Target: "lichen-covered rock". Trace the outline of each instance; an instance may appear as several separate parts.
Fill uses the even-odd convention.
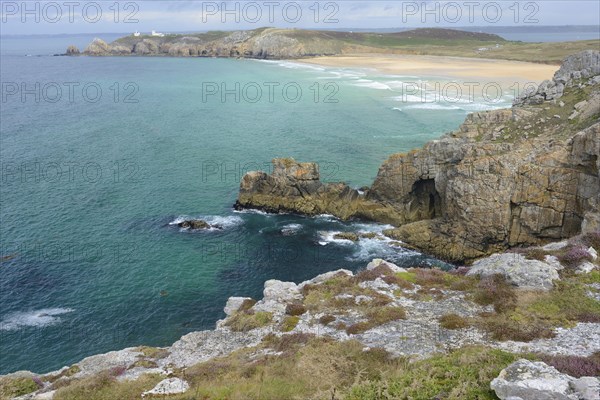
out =
[[[249,297],[229,297],[227,301],[225,308],[224,306],[224,311],[227,316],[233,315],[235,312],[239,310],[242,305],[245,301],[249,301],[253,300]]]
[[[248,332],[234,332],[217,327],[217,330],[211,330],[192,332],[183,336],[169,348],[169,352],[168,356],[158,361],[159,366],[166,368],[173,366],[178,368],[187,367],[206,361],[212,358],[226,355],[240,348],[254,346],[258,345],[267,332],[260,329],[255,329]]]
[[[337,276],[353,276],[353,273],[351,271],[344,269],[339,269],[334,271],[330,271],[319,275],[309,280],[303,282],[298,285],[298,289],[301,290],[305,286],[311,284],[319,284],[327,281]]]
[[[368,270],[372,270],[380,266],[386,267],[390,269],[393,273],[407,272],[406,269],[399,267],[395,264],[388,261],[386,261],[382,259],[374,259],[370,262],[369,262],[366,268]]]
[[[498,274],[504,276],[508,282],[522,289],[535,289],[548,290],[553,287],[553,281],[560,279],[556,268],[548,263],[536,260],[529,260],[519,254],[511,253],[505,253],[503,254],[495,254],[489,257],[476,261],[466,275],[478,275],[484,277],[488,277]]]
[[[301,298],[301,295],[297,285],[292,282],[285,282],[273,279],[267,280],[264,284],[263,296],[263,300],[267,301],[272,300],[282,302],[297,300]]]
[[[589,377],[577,379],[562,373],[542,362],[533,362],[524,359],[520,359],[501,371],[498,377],[491,382],[490,386],[501,400],[527,400],[531,399],[540,400],[597,400],[600,387],[600,379]]]
[[[547,80],[541,83],[537,89],[531,89],[523,94],[515,100],[515,104],[522,105],[540,104],[545,101],[558,99],[562,97],[566,86],[572,84],[572,82],[600,75],[600,52],[593,50],[587,50],[573,55],[565,59],[560,68],[555,74],[552,80]]]
[[[143,393],[142,392],[142,397],[151,396],[155,395],[160,396],[179,394],[184,393],[189,390],[190,386],[187,382],[179,378],[169,378],[160,382],[152,389]]]
[[[592,272],[593,270],[597,268],[598,267],[594,264],[590,262],[584,262],[578,266],[576,272],[577,273],[582,274],[586,274]]]

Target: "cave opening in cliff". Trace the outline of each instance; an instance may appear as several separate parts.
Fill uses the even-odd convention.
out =
[[[436,189],[434,179],[421,179],[414,183],[412,189],[411,193],[414,198],[411,203],[410,212],[417,219],[432,219],[441,216],[441,199]]]

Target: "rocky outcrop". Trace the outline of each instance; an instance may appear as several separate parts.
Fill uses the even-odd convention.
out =
[[[78,55],[80,54],[80,50],[75,46],[73,45],[69,45],[66,51],[66,55],[70,55],[68,56],[74,55]]]
[[[271,175],[261,171],[250,172],[242,178],[238,199],[235,205],[236,210],[251,207],[274,213],[286,212],[291,211],[311,215],[326,213],[332,208],[337,208],[337,214],[347,219],[356,212],[356,205],[360,196],[358,192],[343,184],[330,184],[321,182],[318,165],[314,163],[299,163],[290,158],[273,159]]]
[[[179,378],[169,378],[160,382],[152,389],[143,393],[141,397],[154,396],[164,396],[184,393],[189,390],[190,386],[187,382]]]
[[[544,80],[536,89],[532,89],[522,94],[514,103],[518,105],[535,104],[541,104],[545,101],[554,100],[561,98],[566,87],[574,81],[585,79],[600,75],[600,52],[589,50],[574,55],[566,59],[554,76],[552,80]]]
[[[501,400],[525,400],[529,399],[544,400],[600,400],[600,379],[593,377],[584,377],[577,379],[562,373],[542,362],[532,362],[524,359],[520,359],[500,372],[499,376],[491,382],[491,388]]]
[[[369,270],[373,270],[379,267],[384,267],[388,268],[394,273],[402,273],[407,272],[407,270],[403,268],[399,267],[393,263],[386,261],[382,259],[374,259],[367,265],[366,269]]]
[[[354,217],[361,217],[374,220],[384,220],[388,222],[400,222],[394,210],[382,203],[369,201],[364,194],[343,183],[324,183],[320,181],[319,168],[316,163],[300,163],[291,158],[281,158],[272,160],[272,174],[260,171],[248,172],[242,179],[238,199],[234,207],[238,209],[251,208],[258,209],[273,213],[292,212],[297,212],[308,215],[333,214],[342,219],[348,219]]]
[[[265,59],[270,58],[285,59],[316,55],[329,55],[341,53],[344,46],[350,49],[357,47],[342,43],[318,31],[308,31],[304,34],[298,35],[292,30],[269,28],[263,28],[250,31],[218,32],[211,32],[204,34],[188,35],[144,36],[129,36],[121,38],[109,44],[97,38],[86,48],[83,54],[94,56],[134,55],[147,56],[198,57],[236,57]],[[77,53],[67,51],[67,55],[73,55]]]
[[[552,289],[554,280],[558,280],[559,276],[556,267],[542,261],[534,260],[529,260],[520,254],[510,253],[496,254],[476,261],[466,275],[472,276],[475,275],[483,277],[490,277],[494,275],[501,275],[505,277],[506,281],[519,288],[533,290],[548,290]]]
[[[268,59],[290,59],[311,56],[353,53],[397,52],[397,44],[407,44],[425,39],[430,43],[436,43],[445,47],[449,40],[472,41],[475,47],[483,42],[504,42],[505,40],[497,35],[436,28],[418,29],[397,33],[344,32],[270,28],[260,28],[252,30],[227,32],[217,31],[195,34],[170,34],[163,36],[141,35],[126,36],[106,45],[94,43],[83,53],[96,56],[127,55],[186,57],[226,57]],[[380,40],[382,36],[387,37],[385,41]]]
[[[538,245],[597,229],[600,221],[600,115],[600,85],[597,62],[600,51],[587,51],[568,58],[555,76],[554,85],[563,85],[560,104],[554,98],[541,104],[522,102],[511,109],[471,113],[458,130],[428,143],[421,149],[391,156],[382,165],[372,186],[362,193],[342,183],[323,183],[318,180],[318,166],[287,159],[273,160],[274,173],[250,172],[242,178],[237,206],[241,208],[259,208],[270,212],[291,211],[312,215],[323,213],[332,214],[342,219],[362,218],[395,225],[396,229],[387,230],[385,234],[449,261],[462,262],[502,251],[509,247]],[[298,169],[311,170],[304,176],[295,176]],[[570,120],[566,117],[578,109],[578,115]]]
[[[203,220],[197,219],[192,219],[190,220],[185,220],[177,224],[179,228],[186,229],[198,230],[211,229],[223,229],[221,225],[211,224]]]
[[[84,54],[91,55],[106,55],[110,54],[110,46],[103,40],[98,38],[94,38],[92,42],[88,45],[84,51]]]

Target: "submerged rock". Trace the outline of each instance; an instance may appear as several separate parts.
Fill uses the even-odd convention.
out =
[[[350,232],[340,232],[342,233],[338,233],[334,234],[333,238],[336,239],[349,240],[355,242],[359,240],[359,238],[358,234]]]
[[[187,229],[199,230],[202,229],[221,229],[223,228],[219,225],[213,225],[203,220],[197,219],[193,219],[195,220],[186,220],[181,222],[177,224],[180,228]]]
[[[498,274],[504,276],[508,282],[522,289],[535,289],[548,290],[552,289],[554,280],[558,280],[559,276],[556,267],[545,262],[534,260],[529,260],[520,254],[512,253],[505,253],[501,254],[495,254],[489,257],[476,261],[466,275],[478,275],[484,277],[488,277]]]
[[[524,359],[520,359],[501,371],[498,377],[491,382],[490,386],[501,400],[526,400],[530,399],[543,400],[598,400],[600,391],[600,379],[592,377],[585,377],[577,379],[562,373],[542,362],[532,362]]]

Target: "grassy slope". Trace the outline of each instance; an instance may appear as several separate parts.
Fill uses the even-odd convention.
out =
[[[316,37],[343,42],[350,46],[369,48],[381,53],[453,56],[481,58],[490,58],[543,63],[558,64],[569,55],[587,49],[600,49],[600,40],[594,40],[552,43],[529,43],[508,41],[496,35],[482,34],[444,29],[419,29],[398,33],[365,33],[310,31],[287,31],[289,36],[302,40]],[[487,48],[487,51],[479,51],[480,48]],[[500,45],[497,49],[496,44]]]

